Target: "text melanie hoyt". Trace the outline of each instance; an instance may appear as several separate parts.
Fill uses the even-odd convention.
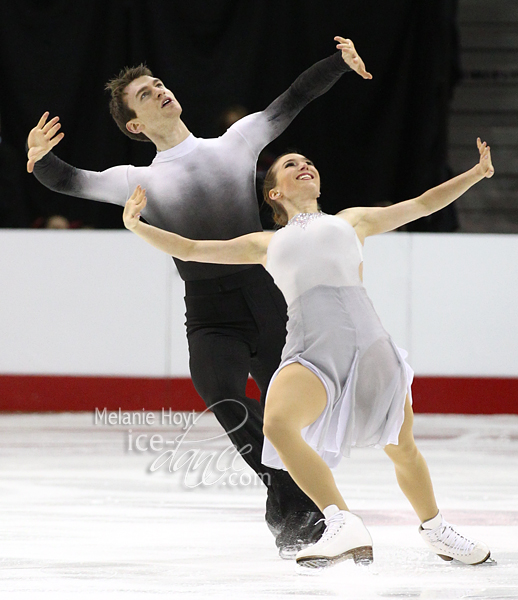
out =
[[[154,426],[158,425],[167,426],[180,426],[185,430],[190,428],[196,422],[196,415],[195,411],[187,412],[176,412],[171,409],[162,409],[159,413],[144,410],[140,411],[123,411],[119,409],[116,411],[107,411],[106,407],[102,411],[96,407],[94,414],[94,425],[129,426]]]
[[[97,408],[94,414],[94,425],[130,427],[126,433],[125,448],[126,452],[149,453],[158,454],[148,468],[149,473],[164,469],[171,473],[184,472],[184,486],[190,488],[201,486],[223,485],[243,487],[270,484],[270,474],[267,472],[257,475],[251,471],[242,458],[251,452],[251,445],[247,444],[238,450],[228,443],[227,434],[224,430],[208,433],[202,429],[202,439],[188,440],[187,437],[198,421],[208,410],[202,413],[190,412],[175,412],[170,409],[162,409],[161,412],[142,411],[109,411],[105,408],[101,410]],[[133,431],[131,427],[148,427],[164,426],[180,428],[183,430],[171,439],[165,439],[162,434]],[[218,402],[237,402],[243,410],[243,419],[230,433],[240,428],[248,419],[248,410],[237,400],[227,399]],[[213,443],[221,438],[225,438],[225,446],[214,448]],[[201,444],[212,444],[212,449],[201,450]]]

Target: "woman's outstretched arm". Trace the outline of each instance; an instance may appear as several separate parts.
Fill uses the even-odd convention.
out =
[[[222,264],[265,264],[267,248],[273,233],[269,232],[257,232],[238,237],[230,240],[218,240],[210,241],[192,240],[171,232],[166,231],[141,222],[140,215],[146,204],[145,190],[138,185],[124,207],[123,219],[125,227],[158,249],[181,260]]]
[[[417,198],[397,203],[387,207],[362,207],[347,209],[337,214],[354,226],[359,238],[363,241],[365,237],[393,230],[405,224],[431,214],[445,207],[461,196],[471,187],[483,179],[493,176],[494,170],[491,160],[490,147],[478,137],[477,144],[480,155],[479,163],[471,169],[427,191]]]

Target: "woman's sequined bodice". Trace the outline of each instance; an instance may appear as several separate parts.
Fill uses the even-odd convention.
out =
[[[327,215],[321,212],[296,214],[286,226],[275,233],[270,241],[267,252],[266,269],[270,272],[279,288],[283,293],[289,307],[300,296],[308,290],[316,286],[337,287],[362,285],[359,273],[359,266],[362,261],[361,246],[354,229],[349,223],[339,217]]]

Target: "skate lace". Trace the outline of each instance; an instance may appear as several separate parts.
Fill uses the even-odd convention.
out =
[[[444,522],[437,529],[432,532],[432,537],[438,542],[442,543],[454,552],[464,555],[469,554],[475,546],[475,542],[463,536],[454,530],[450,524]]]
[[[345,522],[345,518],[343,512],[339,512],[334,515],[328,519],[320,519],[317,523],[325,522],[326,528],[319,541],[324,542],[332,538],[338,533],[342,526]]]

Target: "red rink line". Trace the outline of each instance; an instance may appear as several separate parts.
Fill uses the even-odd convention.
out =
[[[160,410],[164,407],[179,411],[204,410],[205,406],[189,378],[177,378],[173,379],[109,377],[0,375],[0,411],[7,412],[17,411],[28,412],[56,411],[60,412],[79,411],[92,411],[96,408],[112,410]],[[417,413],[498,414],[518,414],[518,378],[486,378],[416,377],[413,386],[414,408]],[[258,388],[250,379],[246,390],[249,397],[259,398]]]

